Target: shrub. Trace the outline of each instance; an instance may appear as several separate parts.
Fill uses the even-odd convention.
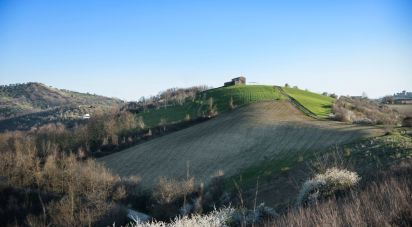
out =
[[[206,227],[216,227],[227,226],[227,223],[230,219],[235,209],[229,208],[225,208],[220,210],[216,210],[208,214],[204,215],[195,214],[191,216],[176,217],[172,222],[166,223],[161,221],[157,222],[155,221],[146,223],[142,223],[135,219],[135,223],[131,224],[131,227],[183,227],[187,226]]]
[[[358,98],[342,97],[342,96],[333,104],[332,110],[335,119],[339,121],[363,124],[393,125],[400,124],[401,119],[399,113],[384,105],[380,105],[373,101],[366,98]]]
[[[229,195],[224,190],[224,172],[220,170],[221,171],[217,171],[215,175],[211,177],[211,179],[208,185],[205,189],[204,194],[202,200],[203,205],[202,203],[203,208],[209,211],[213,210],[215,206],[220,207],[224,205],[229,205]]]
[[[194,183],[194,178],[191,178],[187,180],[179,181],[171,179],[168,179],[162,176],[159,180],[158,184],[154,191],[153,196],[161,204],[165,204],[170,203],[176,200],[177,199],[189,194],[194,191],[195,186]]]
[[[26,140],[19,140],[13,141],[11,146],[14,148],[14,151],[0,151],[0,176],[5,177],[10,185],[14,185],[20,187],[28,187],[36,185],[39,175],[40,162],[37,157],[34,141],[30,138],[26,138]]]
[[[328,95],[330,96],[329,97],[337,99],[335,98],[339,98],[337,97],[339,96],[333,93]]]
[[[210,117],[215,117],[218,113],[217,106],[214,102],[214,100],[211,96],[207,101],[207,117],[212,118]]]
[[[34,215],[28,215],[26,219],[28,223],[37,223],[40,221],[53,225],[60,226],[81,226],[94,224],[98,222],[108,215],[113,215],[114,209],[114,201],[119,201],[127,195],[127,184],[123,185],[119,177],[112,174],[100,164],[91,159],[84,161],[79,161],[76,155],[52,154],[43,159],[38,156],[33,142],[29,137],[24,141],[14,141],[13,150],[8,150],[0,152],[0,176],[4,177],[5,183],[14,188],[23,188],[28,191],[38,191],[48,202],[43,204],[42,200],[39,195],[41,205],[47,218],[38,218]],[[10,221],[14,218],[10,216]]]
[[[407,117],[403,119],[402,124],[403,127],[412,127],[412,117]]]
[[[233,99],[233,97],[231,97],[229,101],[229,109],[231,110],[235,109],[236,106],[235,105]]]
[[[360,178],[357,173],[342,169],[332,168],[326,170],[326,172],[321,174],[317,174],[314,178],[306,181],[303,185],[299,193],[297,200],[298,205],[303,205],[305,204],[317,202],[318,200],[330,197],[341,191],[349,189],[356,185],[359,182]]]
[[[194,178],[190,178],[186,180],[182,180],[180,181],[172,179],[168,179],[164,177],[161,177],[157,185],[154,189],[152,194],[152,198],[153,202],[151,206],[151,214],[156,218],[163,220],[167,220],[177,215],[182,214],[187,214],[192,212],[194,207],[190,202],[189,197],[194,199],[192,195],[196,190],[194,182]]]
[[[254,226],[254,225],[263,223],[266,220],[275,218],[278,215],[274,209],[266,206],[262,203],[254,209],[242,209],[234,210],[229,220],[230,225],[233,226]]]
[[[185,117],[184,121],[185,120],[186,121],[190,121],[191,119],[190,114],[186,114]]]

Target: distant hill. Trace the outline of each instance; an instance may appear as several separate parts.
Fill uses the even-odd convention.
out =
[[[59,89],[48,86],[41,83],[30,82],[30,83],[7,85],[0,86],[0,132],[7,130],[11,131],[16,130],[28,130],[34,126],[38,126],[50,123],[55,123],[59,122],[68,126],[72,126],[79,122],[84,114],[91,114],[103,110],[113,108],[119,108],[124,105],[123,101],[119,99],[106,97],[87,93],[83,93]]]
[[[114,98],[110,98],[102,96],[82,93],[54,88],[41,83],[31,82],[30,83],[7,85],[0,86],[0,120],[7,119],[28,114],[54,109],[54,108],[70,106],[74,107],[82,105],[86,105],[98,107],[106,107],[122,105],[123,101]]]

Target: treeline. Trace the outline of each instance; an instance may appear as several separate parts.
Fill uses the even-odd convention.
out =
[[[171,105],[182,104],[188,99],[194,100],[199,93],[206,90],[211,88],[203,84],[203,86],[195,86],[187,88],[171,88],[161,92],[154,96],[146,97],[141,97],[138,102],[129,102],[125,107],[126,109],[131,110],[138,112],[142,111],[146,109],[150,109],[162,107]]]
[[[57,152],[80,154],[84,157],[99,157],[119,151],[156,137],[179,130],[210,119],[210,115],[201,116],[194,119],[187,119],[177,123],[169,124],[166,122],[150,128],[146,127],[143,117],[132,113],[128,111],[113,110],[96,110],[90,119],[84,120],[78,120],[58,121],[33,127],[27,130],[6,131],[0,134],[0,149],[13,149],[9,145],[8,141],[21,138],[32,138],[35,143],[38,154],[46,155]],[[215,111],[215,107],[212,103],[207,113]]]
[[[28,131],[19,131],[7,132],[0,134],[0,145],[9,149],[7,141],[14,139],[25,138],[32,138],[35,143],[37,151],[42,154],[47,155],[55,152],[78,153],[82,153],[86,156],[89,156],[104,149],[109,149],[121,145],[126,145],[133,142],[133,135],[141,131],[145,128],[142,117],[137,117],[133,114],[128,112],[121,112],[113,110],[96,114],[84,124],[79,124],[69,129],[64,125],[60,123],[52,123],[33,128]]]

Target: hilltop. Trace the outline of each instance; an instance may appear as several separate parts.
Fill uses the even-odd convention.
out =
[[[276,100],[290,100],[299,106],[299,108],[316,117],[325,118],[331,113],[331,107],[334,100],[333,98],[308,91],[304,91],[296,88],[283,88],[278,86],[262,85],[235,85],[210,89],[200,92],[193,98],[188,99],[181,103],[177,103],[170,105],[160,106],[156,108],[148,108],[138,113],[138,116],[141,116],[148,127],[158,126],[160,124],[168,124],[180,122],[189,119],[195,119],[199,117],[204,117],[210,115],[210,111],[217,113],[224,113],[236,107],[240,107],[249,104],[263,101]]]
[[[7,85],[0,86],[0,120],[37,112],[48,110],[58,107],[67,106],[89,105],[105,107],[112,106],[117,106],[123,103],[121,100],[102,96],[71,91],[54,88],[41,83],[29,82],[30,83]]]

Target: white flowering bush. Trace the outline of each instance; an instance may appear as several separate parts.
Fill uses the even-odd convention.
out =
[[[347,190],[355,186],[359,182],[360,178],[356,172],[352,172],[344,169],[332,168],[327,169],[325,173],[315,175],[315,177],[311,179],[306,181],[303,185],[299,193],[297,200],[297,204],[300,205],[316,202],[320,199],[326,198],[336,194],[338,192]]]
[[[155,221],[142,223],[137,220],[129,226],[134,227],[193,227],[223,227],[227,226],[227,222],[232,216],[235,210],[232,208],[224,208],[226,209],[216,210],[208,214],[204,215],[195,214],[190,216],[176,217],[171,223],[167,223],[160,221]]]

